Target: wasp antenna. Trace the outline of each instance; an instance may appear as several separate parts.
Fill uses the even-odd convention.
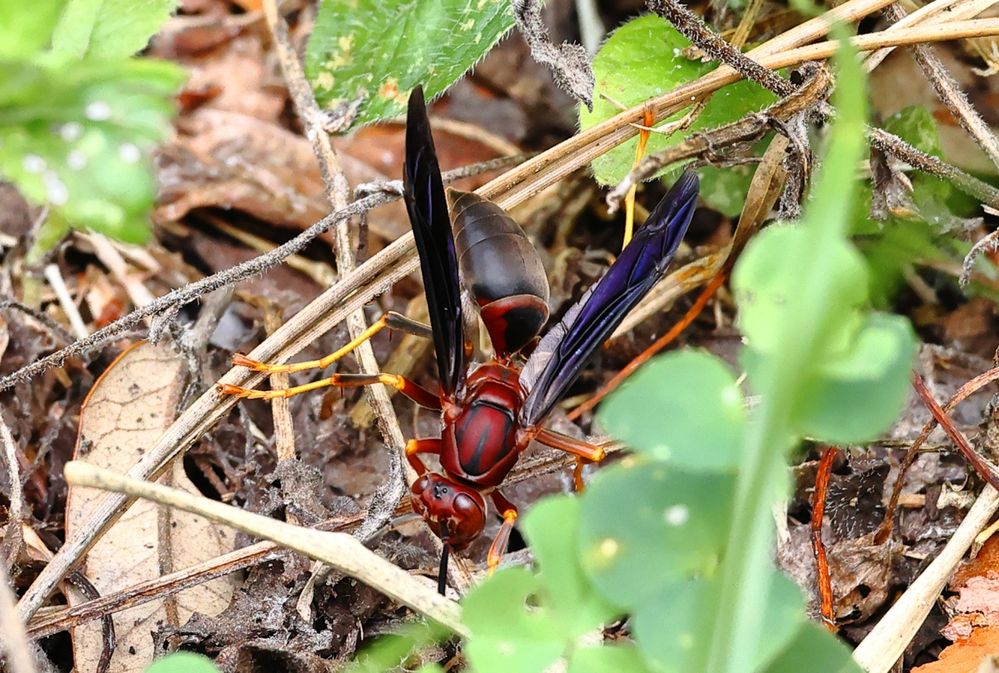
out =
[[[443,521],[441,525],[441,533],[440,537],[442,542],[442,551],[438,574],[438,593],[443,596],[446,595],[447,579],[447,571],[450,546],[448,541],[449,535],[447,521]]]

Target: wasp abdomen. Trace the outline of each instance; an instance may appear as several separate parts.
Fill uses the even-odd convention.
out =
[[[499,206],[475,194],[451,189],[448,193],[458,263],[465,283],[482,310],[482,315],[497,351],[502,354],[514,353],[532,340],[540,331],[548,317],[549,287],[544,267],[537,251],[517,222]]]

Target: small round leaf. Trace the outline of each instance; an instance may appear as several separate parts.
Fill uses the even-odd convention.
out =
[[[727,469],[737,467],[745,420],[744,402],[734,377],[723,362],[708,353],[686,350],[668,354],[655,359],[637,373],[612,397],[601,407],[600,421],[610,434],[646,455],[684,468],[697,469]]]
[[[608,601],[627,609],[639,604],[661,587],[697,574],[709,573],[718,562],[730,524],[734,483],[732,475],[683,471],[661,463],[631,458],[602,472],[582,497],[582,513],[579,541],[583,568],[595,586]]]

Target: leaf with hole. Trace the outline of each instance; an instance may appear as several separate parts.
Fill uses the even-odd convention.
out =
[[[562,656],[566,646],[558,625],[547,611],[536,607],[535,597],[541,590],[540,580],[525,568],[509,568],[499,571],[468,594],[463,601],[463,620],[472,634],[465,646],[465,652],[477,673],[507,673],[512,670],[521,673],[541,673]]]
[[[534,553],[539,569],[539,578],[545,589],[545,605],[562,628],[566,637],[578,636],[611,620],[620,612],[595,592],[584,572],[577,554],[581,505],[579,497],[560,496],[546,499],[532,507],[523,521],[522,528]]]
[[[502,0],[323,0],[306,52],[306,73],[319,103],[329,109],[349,109],[356,103],[356,112],[347,114],[351,126],[366,124],[403,114],[410,90],[421,83],[428,100],[438,96],[481,58],[514,25],[509,3]]]

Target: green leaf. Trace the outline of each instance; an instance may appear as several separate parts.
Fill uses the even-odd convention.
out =
[[[525,568],[507,568],[498,572],[467,595],[463,602],[463,620],[471,632],[471,637],[466,643],[465,652],[477,673],[541,673],[564,653],[566,644],[557,625],[545,610],[530,608],[532,599],[540,590],[541,586],[537,578]]]
[[[428,99],[436,97],[478,61],[514,24],[507,0],[323,0],[306,52],[306,73],[320,104],[329,108],[358,101],[357,115],[351,124],[365,124],[403,114],[410,91],[421,83]]]
[[[799,673],[804,670],[813,673],[862,673],[863,669],[853,661],[850,650],[832,634],[816,624],[804,624],[787,647],[768,664],[764,673]]]
[[[795,319],[793,298],[801,294],[803,270],[800,262],[808,253],[815,237],[802,227],[772,226],[751,240],[734,270],[733,285],[739,306],[738,324],[752,350],[772,355],[788,347],[786,325]],[[827,242],[822,254],[827,261],[827,277],[823,279],[823,296],[813,298],[822,303],[829,316],[827,328],[819,337],[819,351],[841,352],[848,346],[862,319],[859,309],[867,300],[867,271],[861,255],[842,237]]]
[[[52,48],[54,53],[67,58],[80,59],[110,60],[129,57],[145,48],[151,38],[159,29],[178,5],[178,0],[69,0],[52,36]]]
[[[730,218],[736,218],[741,214],[754,173],[755,167],[748,165],[737,165],[723,168],[715,168],[711,166],[705,166],[698,169],[700,180],[700,196],[708,206]],[[763,152],[756,152],[757,156]]]
[[[632,20],[617,29],[601,47],[593,61],[593,68],[596,81],[593,112],[580,105],[579,116],[581,129],[585,130],[618,114],[621,110],[611,100],[628,107],[638,105],[650,98],[663,94],[716,68],[716,64],[690,60],[682,54],[691,43],[666,21],[656,15],[645,15]],[[776,100],[773,94],[753,83],[742,81],[725,87],[715,93],[698,118],[685,133],[711,128],[733,121],[751,111],[759,110]],[[631,170],[638,138],[625,142],[592,162],[594,175],[601,184],[616,184]],[[649,135],[647,154],[655,153],[682,140],[683,135],[666,136],[654,132]],[[683,116],[681,111],[674,118]]]
[[[404,664],[413,653],[435,642],[448,639],[451,635],[445,628],[439,625],[422,621],[408,622],[393,633],[382,636],[364,647],[350,664],[344,669],[345,673],[380,673],[390,670],[395,670]]]
[[[578,497],[560,496],[547,499],[533,506],[523,521],[522,528],[530,544],[540,569],[539,579],[544,588],[544,604],[567,638],[579,636],[607,622],[620,613],[596,593],[583,571],[577,554],[581,504]]]
[[[711,645],[708,635],[712,615],[727,608],[719,600],[719,586],[716,581],[697,578],[664,586],[660,592],[647,596],[646,601],[634,611],[634,633],[640,648],[657,671],[664,673],[683,673],[704,668]],[[768,593],[763,610],[757,615],[766,636],[753,655],[754,661],[746,661],[745,670],[757,670],[786,646],[805,622],[802,597],[795,584],[775,570],[771,570]]]
[[[183,79],[183,71],[170,63],[139,59],[113,62],[81,62],[68,69],[51,63],[5,62],[0,67],[11,76],[0,84],[0,175],[16,183],[21,191],[33,202],[50,205],[50,221],[55,228],[64,225],[94,230],[129,242],[143,242],[149,234],[148,212],[156,195],[150,152],[169,130],[169,120],[174,110],[171,96]]]
[[[174,652],[154,661],[149,667],[145,669],[145,673],[218,673],[218,669],[214,665],[211,660],[202,655],[188,652]]]
[[[595,586],[607,600],[627,609],[640,604],[662,587],[697,574],[711,573],[718,563],[732,515],[731,506],[734,480],[730,475],[686,472],[657,462],[629,459],[600,473],[582,497],[582,513],[579,536],[580,552],[583,568]]]
[[[66,0],[48,0],[39,3],[25,2],[18,0],[2,0],[0,4],[0,60],[31,57],[48,46],[55,26]]]
[[[741,443],[745,424],[745,413],[742,395],[731,372],[719,359],[707,353],[695,351],[681,351],[662,356],[645,366],[600,408],[600,423],[611,435],[650,457],[692,470],[733,468],[739,463],[738,449]]]
[[[884,129],[890,133],[898,136],[921,151],[938,157],[942,156],[938,129],[932,114],[925,106],[913,105],[902,109],[887,119],[884,124]]]
[[[652,673],[646,665],[638,649],[631,645],[606,645],[599,647],[589,647],[581,648],[573,652],[569,661],[567,673]]]
[[[908,320],[899,316],[872,314],[867,317],[848,353],[822,361],[804,388],[795,411],[796,423],[801,434],[835,443],[863,442],[877,438],[895,419],[905,402],[910,386],[910,374],[917,343]]]

